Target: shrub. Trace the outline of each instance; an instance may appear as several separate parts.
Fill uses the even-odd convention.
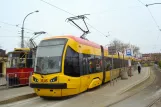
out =
[[[142,65],[145,67],[148,67],[148,64],[146,63]]]
[[[147,65],[152,66],[155,64],[151,62]]]

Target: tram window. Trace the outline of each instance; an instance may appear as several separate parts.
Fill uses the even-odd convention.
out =
[[[118,68],[121,68],[121,59],[118,59]]]
[[[118,59],[118,68],[121,68],[122,64],[122,61],[119,57]]]
[[[125,66],[126,68],[128,65],[128,60],[124,60]]]
[[[108,71],[112,69],[112,58],[105,57],[105,61],[106,67],[105,65],[105,70]]]
[[[132,62],[131,60],[132,66],[136,64],[135,63],[133,59]]]
[[[27,68],[31,68],[33,63],[32,54],[32,52],[32,51],[28,53],[30,54],[27,54],[26,64]]]
[[[114,58],[114,69],[120,68],[120,62],[121,64],[120,60],[121,59]]]
[[[120,67],[118,68],[122,68],[123,66],[123,61],[124,60],[120,59]]]
[[[69,76],[78,77],[80,76],[80,72],[79,61],[79,53],[75,52],[72,48],[68,46],[66,53],[65,61],[64,70],[64,74]]]
[[[116,59],[114,57],[113,59],[113,69],[117,69],[116,68],[117,63],[116,65]]]
[[[123,59],[125,60],[122,59],[122,61],[121,59],[122,67],[127,67],[128,63],[127,60]]]
[[[95,70],[95,66],[94,55],[88,55],[88,61],[87,62],[89,66],[89,73],[93,73],[97,70]]]
[[[95,65],[96,72],[100,72],[102,67],[102,63],[101,56],[95,56],[94,60],[96,67]]]
[[[81,74],[85,75],[89,73],[89,69],[88,58],[89,55],[83,54],[82,63],[83,71],[82,69],[83,73]]]

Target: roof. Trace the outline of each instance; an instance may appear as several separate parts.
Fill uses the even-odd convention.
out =
[[[30,51],[30,48],[14,48],[14,51]]]
[[[91,41],[86,40],[81,38],[70,35],[65,35],[67,36],[57,36],[46,38],[45,39],[45,40],[49,39],[62,38],[69,38],[75,40],[75,41],[80,43],[81,44],[91,46],[96,48],[100,48],[101,45],[95,43]],[[108,50],[108,48],[104,47],[103,46],[104,50]]]

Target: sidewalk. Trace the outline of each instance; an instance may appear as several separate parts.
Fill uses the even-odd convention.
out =
[[[143,68],[141,74],[138,74],[137,71],[134,71],[134,76],[130,77],[129,76],[127,80],[124,80],[118,79],[117,83],[115,80],[114,84],[107,83],[107,84],[101,86],[100,88],[86,92],[80,95],[78,96],[80,97],[74,97],[74,100],[78,99],[85,100],[84,104],[86,101],[91,100],[95,102],[95,101],[97,102],[99,100],[105,101],[107,102],[112,97],[118,96],[119,95],[130,89],[136,85],[144,81],[150,77],[150,69],[148,68]],[[11,102],[18,101],[15,99],[24,99],[30,97],[36,96],[36,95],[33,90],[33,89],[27,86],[25,87],[15,88],[7,89],[9,90],[4,90],[0,91],[0,104],[2,104]],[[91,97],[93,95],[98,97],[92,97],[92,100]],[[69,99],[72,100],[73,98]],[[82,100],[81,103],[83,103]]]
[[[6,85],[6,81],[5,77],[0,77],[0,86]]]
[[[26,87],[21,87],[11,88],[4,90],[0,90],[0,104],[3,104],[16,101],[19,100],[29,98],[37,95],[34,94],[34,93],[33,89],[28,86],[24,86]]]

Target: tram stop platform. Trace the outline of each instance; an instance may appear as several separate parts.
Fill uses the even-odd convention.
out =
[[[110,83],[110,82],[102,86],[94,91],[89,91],[85,93],[94,94],[103,94],[109,96],[116,96],[127,91],[128,90],[141,83],[146,80],[150,77],[150,68],[146,67],[144,68],[142,68],[142,70],[141,74],[137,74],[139,73],[136,71],[133,72],[134,75],[125,80],[117,79],[117,83],[115,79],[114,81]],[[19,87],[6,89],[4,90],[0,90],[0,105],[10,103],[17,101],[26,99],[34,97],[36,97],[36,95],[33,90],[33,89],[28,86],[23,86],[25,87]]]

